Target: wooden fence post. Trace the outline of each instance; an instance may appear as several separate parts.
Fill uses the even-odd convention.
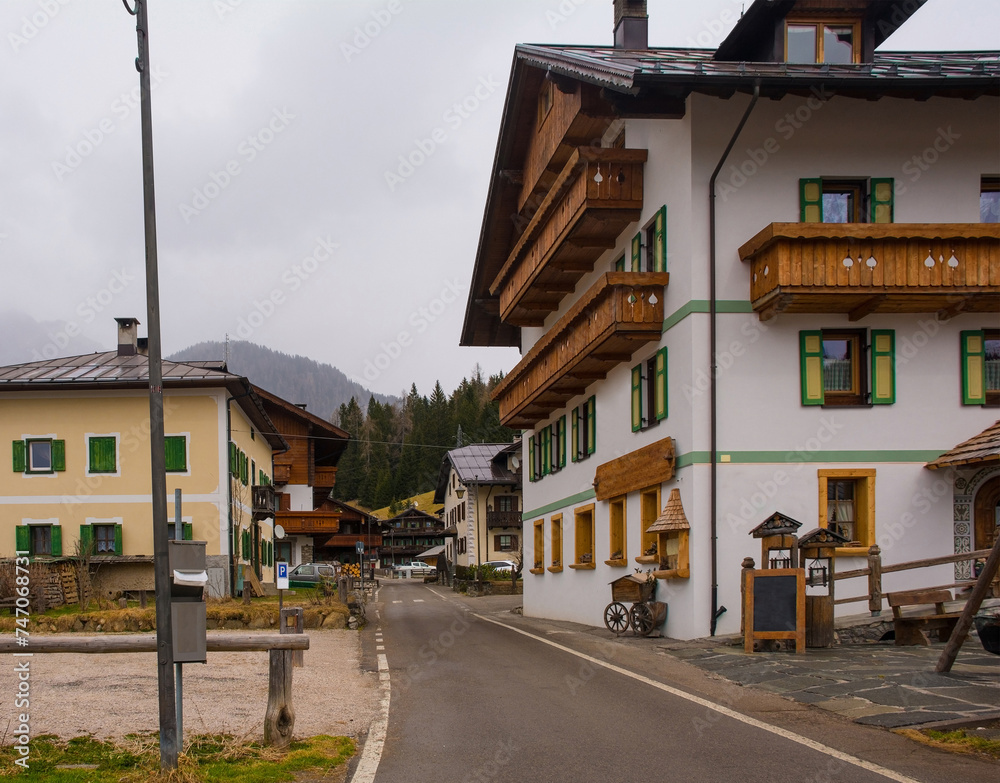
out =
[[[292,650],[282,649],[270,649],[269,654],[269,678],[268,699],[264,722],[264,744],[282,748],[288,746],[292,740],[295,716],[292,700],[292,675],[293,671]]]
[[[880,548],[876,545],[872,545],[868,551],[868,567],[869,608],[872,617],[880,616],[882,608],[882,597],[881,577],[882,571],[880,553]]]

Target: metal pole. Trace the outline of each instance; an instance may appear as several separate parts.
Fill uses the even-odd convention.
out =
[[[177,720],[173,672],[173,660],[168,552],[162,374],[155,209],[152,142],[147,8],[145,0],[135,0],[134,10],[123,0],[126,10],[136,17],[138,55],[135,62],[140,78],[141,135],[142,140],[148,351],[150,422],[151,486],[154,558],[157,652],[157,662],[161,769],[176,769],[178,761]]]
[[[176,695],[176,712],[178,747],[179,752],[183,747],[183,663],[174,663]],[[179,487],[174,490],[174,498],[175,540],[183,541],[182,500],[182,491]]]

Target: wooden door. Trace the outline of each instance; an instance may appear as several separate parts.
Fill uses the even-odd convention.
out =
[[[998,534],[998,524],[1000,524],[1000,476],[995,476],[984,483],[976,495],[974,507],[974,548],[978,550],[991,548]]]

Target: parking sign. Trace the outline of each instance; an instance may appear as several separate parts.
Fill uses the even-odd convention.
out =
[[[280,590],[285,590],[289,589],[288,569],[288,563],[284,561],[278,561],[276,564],[276,587]]]
[[[364,550],[364,543],[360,540],[356,542],[356,551],[358,555],[363,554]]]

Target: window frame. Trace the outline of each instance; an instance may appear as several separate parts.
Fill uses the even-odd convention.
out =
[[[590,504],[574,509],[574,562],[569,564],[571,568],[579,570],[596,570],[595,556],[596,550],[595,523],[595,504]]]
[[[32,474],[50,474],[55,472],[55,463],[53,447],[53,440],[50,438],[24,438],[25,450],[25,473]],[[33,463],[33,446],[40,445],[48,445],[48,460],[49,466],[46,468],[35,467]]]
[[[622,495],[609,500],[609,536],[608,559],[604,561],[606,565],[614,567],[627,567],[628,563],[627,554],[627,495]]]
[[[544,518],[533,521],[533,568],[529,569],[529,573],[538,574],[544,573],[545,567],[545,549]]]
[[[852,27],[852,41],[851,64],[861,64],[861,20],[854,18],[841,19],[836,17],[814,16],[792,16],[785,19],[783,33],[783,61],[788,64],[806,65],[811,64],[827,64],[844,65],[848,63],[827,63],[824,58],[825,52],[824,27]],[[811,61],[793,62],[788,60],[788,32],[790,26],[814,26],[815,30],[814,42],[815,50],[815,59]]]
[[[877,329],[851,329],[835,328],[800,330],[799,339],[801,402],[802,406],[845,407],[867,407],[896,403],[895,330]],[[826,384],[824,342],[846,338],[852,345],[852,387],[850,391],[828,390]]]
[[[839,224],[826,220],[823,199],[825,194],[850,191],[855,193],[852,223],[890,224],[894,222],[894,205],[895,195],[894,178],[869,176],[865,177],[838,176],[834,177],[803,177],[799,179],[799,195],[800,223],[825,223],[831,225]],[[814,187],[817,198],[812,198]],[[809,210],[816,210],[815,214]]]
[[[550,530],[551,552],[550,564],[547,570],[556,573],[563,571],[563,514],[556,514],[550,517]]]
[[[876,468],[851,468],[847,469],[818,469],[817,474],[819,509],[819,528],[828,528],[828,489],[830,478],[836,481],[851,480],[855,483],[855,494],[854,523],[859,545],[837,547],[834,554],[842,556],[867,556],[869,548],[876,544],[875,485]]]
[[[651,555],[644,554],[654,545],[658,545],[658,538],[656,533],[648,533],[647,528],[652,525],[658,517],[660,512],[661,486],[656,485],[639,490],[640,516],[640,553],[634,558],[637,563],[649,565],[659,563],[659,553]]]
[[[980,186],[980,223],[993,223],[1000,222],[1000,176],[989,176],[985,175],[981,177]],[[993,203],[995,213],[992,219],[984,220],[984,196],[988,193],[996,193],[997,195]]]

